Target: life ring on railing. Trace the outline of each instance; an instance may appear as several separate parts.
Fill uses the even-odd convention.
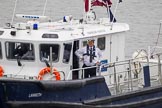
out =
[[[2,77],[4,72],[3,68],[2,67],[1,65],[0,68],[0,77]]]
[[[138,76],[138,73],[139,75],[142,70],[142,66],[140,61],[145,60],[148,54],[147,53],[144,49],[139,49],[141,50],[136,50],[133,54],[132,56],[133,60],[134,72],[133,70],[134,74],[134,75]]]
[[[39,80],[43,80],[43,76],[48,73],[50,73],[50,67],[45,67],[47,68],[44,68],[40,71],[38,76],[37,79]],[[56,79],[57,80],[61,80],[60,73],[56,70],[58,69],[54,68],[52,74],[54,74]]]
[[[141,67],[141,63],[137,61],[137,62],[132,63],[134,64],[134,74],[139,74],[141,72],[142,68]]]

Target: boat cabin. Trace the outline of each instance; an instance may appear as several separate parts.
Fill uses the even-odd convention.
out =
[[[17,15],[17,17],[30,18],[31,20],[24,23],[17,23],[13,25],[6,27],[0,28],[0,65],[4,71],[3,76],[8,77],[20,78],[31,79],[37,79],[39,72],[44,68],[49,66],[55,67],[61,74],[61,80],[70,79],[76,79],[81,78],[83,72],[79,71],[74,71],[75,69],[82,68],[82,61],[79,60],[75,54],[75,51],[80,48],[85,46],[87,44],[87,40],[93,38],[95,41],[95,45],[102,51],[103,55],[101,62],[102,64],[107,63],[124,60],[125,58],[125,36],[124,32],[129,30],[129,25],[122,23],[111,23],[108,18],[103,18],[99,20],[88,21],[74,20],[72,17],[69,21],[65,21],[65,16],[63,20],[54,22],[50,21],[44,22],[39,22],[39,18],[43,16],[21,15]],[[110,71],[105,68],[101,68],[101,73],[105,74]],[[49,79],[48,75],[43,79]],[[54,77],[50,79],[55,79]]]

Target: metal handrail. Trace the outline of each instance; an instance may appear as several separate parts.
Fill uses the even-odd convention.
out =
[[[97,65],[95,66],[87,67],[81,68],[73,69],[70,71],[69,72],[66,79],[68,80],[69,79],[71,74],[72,74],[73,71],[82,71],[83,77],[84,75],[84,70],[92,68],[97,68],[101,65]]]
[[[133,76],[133,71],[141,69],[141,71],[143,71],[143,67],[134,68],[132,67],[134,62],[138,62],[138,61],[144,65],[147,65],[151,67],[149,68],[153,68],[157,66],[158,68],[158,73],[159,71],[158,75],[152,76],[150,77],[159,77],[161,83],[162,85],[161,65],[162,67],[161,63],[162,64],[161,62],[160,55],[162,55],[162,53],[158,53],[160,54],[154,54],[154,56],[160,56],[156,58],[158,58],[158,62],[157,63],[153,62],[151,62],[149,61],[149,57],[147,56],[137,58],[133,59],[131,59],[123,61],[118,61],[113,63],[105,64],[101,64],[100,67],[110,68],[114,68],[113,73],[109,73],[104,75],[106,78],[106,76],[110,76],[113,75],[114,77],[114,82],[112,84],[108,84],[108,86],[113,86],[116,92],[114,93],[120,93],[120,87],[121,85],[126,83],[128,84],[127,87],[128,85],[128,90],[134,90],[135,85],[133,85],[133,82],[138,81],[140,81],[144,79],[142,78],[137,78],[135,79],[131,76]],[[124,73],[128,75],[126,79],[127,80],[125,80],[121,82],[119,82],[119,75],[121,74]],[[119,70],[117,72],[116,68],[121,65],[129,67],[128,68],[128,70],[121,70],[123,71]],[[68,73],[71,74],[73,70],[74,71],[78,71],[91,68],[96,67],[98,66],[95,66],[91,67],[81,68],[70,70],[72,71]],[[158,81],[158,78],[157,79]],[[138,88],[138,85],[137,86]]]

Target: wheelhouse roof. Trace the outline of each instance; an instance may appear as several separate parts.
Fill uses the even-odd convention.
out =
[[[9,28],[11,29],[5,28],[0,28],[0,31],[4,31],[5,32],[1,35],[0,36],[1,39],[12,40],[32,41],[63,41],[76,40],[86,38],[90,38],[103,35],[107,35],[116,33],[128,31],[129,29],[129,25],[124,23],[113,23],[113,25],[111,25],[111,23],[100,24],[100,23],[79,24],[79,21],[77,20],[75,21],[73,21],[73,23],[58,22],[54,22],[38,23],[38,30],[28,29],[24,29],[18,28],[20,29],[14,28]],[[52,38],[42,38],[43,34],[53,34],[57,35],[56,37]],[[11,35],[11,31],[17,32],[15,36]],[[27,23],[22,23],[23,26],[23,24],[25,25]]]

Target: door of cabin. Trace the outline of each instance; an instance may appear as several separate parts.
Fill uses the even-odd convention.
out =
[[[73,56],[72,65],[73,69],[78,69],[79,67],[79,60],[77,56],[76,57],[75,52],[78,48],[79,50],[79,40],[75,41],[74,40],[73,49],[73,54],[72,58]],[[79,77],[79,71],[73,71],[72,74],[72,79],[78,79]]]
[[[73,46],[72,48],[73,43],[71,42],[66,42],[64,43],[63,44],[63,56],[61,53],[62,57],[62,61],[61,59],[62,62],[60,68],[61,66],[61,71],[62,69],[65,73],[65,79],[71,79],[72,77],[71,71],[72,67],[72,50]]]

